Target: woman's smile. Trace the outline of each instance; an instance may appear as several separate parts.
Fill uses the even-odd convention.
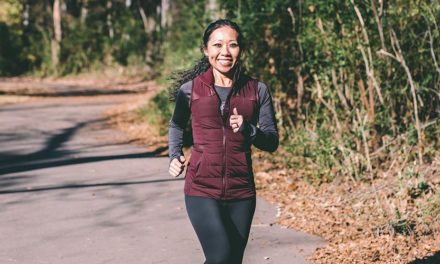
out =
[[[219,63],[224,66],[230,66],[232,64],[232,60],[230,59],[218,59]]]

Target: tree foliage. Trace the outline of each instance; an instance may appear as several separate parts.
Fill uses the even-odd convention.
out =
[[[53,53],[54,25],[53,0],[7,0],[2,7],[9,11],[0,13],[0,75],[13,75],[36,72],[44,75],[77,73],[109,65],[150,65],[163,77],[168,77],[172,71],[190,67],[201,57],[200,48],[203,31],[209,21],[219,17],[226,17],[234,20],[240,25],[247,40],[243,61],[250,74],[271,86],[283,141],[283,149],[289,153],[283,156],[285,165],[304,168],[318,181],[329,180],[339,175],[349,175],[354,179],[365,179],[366,175],[373,176],[392,162],[395,156],[402,155],[420,164],[428,162],[439,147],[440,35],[439,31],[440,5],[438,1],[418,0],[381,1],[377,0],[347,1],[301,0],[297,1],[277,0],[272,1],[220,0],[215,1],[195,0],[174,1],[168,0],[60,0],[62,37],[59,43],[59,66],[55,67]],[[216,3],[219,10],[211,9]]]
[[[39,1],[10,1],[19,9],[19,20],[16,14],[12,12],[4,19],[10,22],[6,29],[2,29],[2,37],[0,59],[19,64],[18,70],[11,66],[3,67],[0,73],[4,75],[31,72],[36,72],[44,75],[77,73],[94,69],[100,66],[138,64],[144,63],[149,59],[154,60],[158,53],[158,45],[161,41],[160,13],[157,8],[161,2],[156,0],[143,1],[89,0],[61,0],[61,12],[62,38],[60,42],[59,67],[55,67],[51,53],[51,41],[54,37],[53,14],[53,1],[49,0]],[[146,30],[140,12],[141,8],[149,20],[150,31]],[[147,54],[146,50],[149,44],[152,49],[152,58],[146,58]],[[10,46],[14,46],[16,50],[10,52]],[[12,58],[6,57],[11,53],[16,57]]]
[[[438,148],[440,72],[438,62],[440,51],[440,39],[438,25],[440,14],[440,5],[435,1],[323,1],[319,0],[289,1],[233,1],[223,0],[222,6],[242,27],[248,40],[247,66],[251,73],[270,84],[275,93],[277,108],[286,146],[293,155],[285,162],[293,166],[305,166],[309,168],[319,168],[318,178],[330,178],[343,173],[359,179],[363,175],[374,175],[375,171],[401,151],[401,145],[408,145],[412,158],[420,162],[429,161],[429,154]],[[300,161],[293,157],[304,156]]]

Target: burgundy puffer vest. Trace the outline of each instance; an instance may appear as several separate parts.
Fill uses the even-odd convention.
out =
[[[243,115],[244,120],[255,124],[258,116],[258,81],[242,75],[225,102],[223,117],[220,111],[220,99],[214,87],[212,67],[204,73],[193,80],[191,99],[192,132],[194,144],[188,168],[185,175],[185,184],[184,191],[185,195],[209,197],[222,200],[231,200],[247,198],[256,195],[251,156],[251,142],[243,136],[241,132],[234,133],[229,123],[229,119],[235,106],[239,115]]]

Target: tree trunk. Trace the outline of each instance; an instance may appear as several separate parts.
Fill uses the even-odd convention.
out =
[[[144,31],[147,35],[148,34],[152,31],[151,30],[149,27],[149,24],[145,11],[142,6],[139,0],[137,0],[137,4],[141,18],[143,23]]]
[[[107,12],[107,19],[106,23],[107,23],[109,37],[112,39],[114,38],[114,30],[112,22],[112,11],[111,13],[112,5],[112,1],[110,0],[108,0],[106,4]]]
[[[85,24],[87,18],[88,10],[88,0],[82,0],[81,7],[80,20],[82,25],[86,25]]]
[[[25,1],[23,3],[22,22],[22,24],[25,28],[26,27],[29,25],[29,13],[30,7],[29,0]]]
[[[219,18],[220,14],[218,8],[217,0],[207,0],[205,6],[205,10],[211,20],[215,20],[215,19]]]
[[[144,9],[141,4],[140,0],[137,0],[137,4],[140,15],[143,23],[144,31],[148,38],[147,44],[145,50],[145,60],[147,63],[151,63],[153,59],[154,47],[153,39],[151,34],[154,30],[156,25],[154,18],[150,17],[147,17],[146,13]]]
[[[61,18],[60,1],[62,0],[54,0],[53,9],[53,17],[54,33],[53,37],[51,41],[51,51],[52,65],[55,70],[59,63],[60,44],[62,36],[61,22]]]
[[[169,24],[168,11],[169,11],[170,1],[168,0],[161,0],[161,8],[160,12],[161,20],[161,28],[166,28]]]

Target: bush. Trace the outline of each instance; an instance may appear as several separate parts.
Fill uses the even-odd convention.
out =
[[[145,121],[157,128],[160,136],[167,135],[168,131],[168,123],[171,118],[174,105],[171,102],[170,104],[167,90],[163,90],[155,96],[146,104],[138,109],[137,110],[137,114],[140,119]]]

